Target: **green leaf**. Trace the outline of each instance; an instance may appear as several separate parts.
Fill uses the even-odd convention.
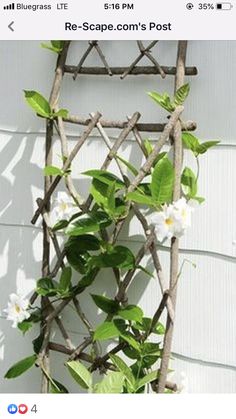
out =
[[[208,149],[217,145],[220,141],[215,141],[217,140],[212,141],[208,141],[203,143],[200,143],[199,139],[192,134],[191,134],[188,132],[183,132],[182,135],[182,139],[186,147],[191,150],[194,154],[196,156],[199,154],[204,154]]]
[[[103,324],[99,325],[94,334],[94,340],[101,340],[101,341],[115,338],[119,336],[123,340],[124,340],[131,346],[138,351],[140,350],[140,346],[139,344],[135,339],[133,335],[125,330],[126,326],[125,323],[121,322],[121,319],[116,319],[110,322],[104,322]]]
[[[124,159],[120,156],[117,155],[116,157],[125,165],[134,176],[137,176],[138,174],[138,170],[129,162]]]
[[[151,197],[151,194],[150,183],[145,183],[147,182],[140,184],[139,185],[137,189],[137,191],[138,191],[144,195]]]
[[[58,54],[62,51],[64,43],[64,41],[51,41],[51,44],[49,44],[41,43],[41,47],[45,49],[47,49],[53,52]]]
[[[57,285],[51,278],[42,278],[37,281],[37,286],[36,291],[39,295],[44,296],[51,296],[56,295],[56,291]]]
[[[159,375],[159,371],[154,371],[146,375],[142,378],[136,382],[136,391],[138,390],[142,387],[156,380],[158,380],[157,379]]]
[[[133,305],[128,305],[128,306],[118,311],[118,315],[124,319],[126,320],[138,322],[141,322],[143,317],[143,312],[141,308],[137,306]]]
[[[92,387],[92,375],[84,365],[78,361],[69,361],[68,363],[67,361],[67,366],[70,373],[75,380],[82,388],[87,389],[91,389]]]
[[[118,369],[125,377],[131,387],[134,388],[135,383],[135,379],[130,368],[129,367],[119,356],[110,354],[112,355],[109,356],[113,363]]]
[[[114,322],[105,322],[103,323],[97,327],[94,333],[93,339],[96,340],[101,340],[101,341],[114,338],[119,336],[120,332],[119,331],[115,325]]]
[[[41,309],[37,308],[32,312],[31,313],[31,314],[29,318],[28,317],[27,321],[32,321],[30,322],[36,323],[40,322],[42,319],[42,314]]]
[[[119,303],[116,301],[103,296],[92,294],[91,295],[91,296],[96,305],[106,313],[109,314],[116,314],[119,309]]]
[[[155,355],[145,355],[142,359],[142,367],[148,369],[150,369],[160,358],[160,354],[159,356]]]
[[[209,141],[199,144],[196,150],[198,154],[203,154],[210,148],[215,146],[219,143],[221,142],[219,141]]]
[[[40,351],[44,340],[44,336],[43,332],[39,332],[41,333],[32,341],[33,345],[34,352],[37,354],[39,354]]]
[[[71,286],[71,282],[72,272],[71,267],[64,267],[62,271],[62,273],[60,279],[58,288],[61,292],[65,292],[69,291],[69,290]]]
[[[4,378],[10,379],[15,378],[21,375],[31,368],[35,363],[37,358],[37,355],[35,354],[31,356],[23,359],[12,366],[6,373]]]
[[[98,180],[109,186],[115,182],[116,186],[116,190],[123,189],[125,186],[124,182],[122,181],[116,176],[114,174],[104,170],[91,170],[87,171],[82,173],[82,174],[93,178]]]
[[[135,258],[133,254],[130,250],[129,248],[122,246],[115,246],[112,250],[106,253],[103,253],[97,256],[95,256],[91,257],[91,265],[96,267],[103,268],[116,267],[126,269],[131,269],[134,267],[135,263]]]
[[[142,355],[141,356],[141,363],[143,368],[150,368],[153,364],[157,362],[157,361],[161,356],[161,351],[158,343],[146,342],[142,344],[141,351]]]
[[[172,164],[168,158],[164,157],[157,163],[155,167],[152,175],[151,188],[152,198],[159,204],[171,202],[173,193],[174,175],[174,170]]]
[[[120,372],[109,372],[101,382],[96,384],[94,387],[94,393],[113,394],[119,394],[123,392],[124,379],[124,375]]]
[[[131,192],[127,194],[126,198],[129,200],[142,204],[150,206],[154,206],[155,204],[155,202],[152,197],[142,194],[138,192]]]
[[[66,249],[66,257],[68,262],[72,267],[74,269],[83,275],[87,274],[87,273],[89,269],[90,254],[88,252],[84,252],[82,253],[79,251],[74,247],[75,248]]]
[[[162,95],[156,92],[149,92],[148,94],[156,103],[169,112],[173,112],[175,109],[175,107],[171,102],[169,95],[166,93],[165,93]]]
[[[39,115],[45,118],[50,118],[51,116],[52,111],[48,101],[39,93],[35,91],[26,91],[25,89],[24,94],[25,92],[25,98],[30,107]]]
[[[156,355],[160,356],[161,353],[160,348],[158,343],[148,342],[144,342],[142,346],[142,354],[143,356],[148,355]]]
[[[77,218],[77,219],[73,220],[68,226],[65,232],[67,235],[72,236],[78,236],[82,235],[86,233],[94,232],[98,232],[101,228],[103,228],[107,226],[111,223],[111,221],[107,214],[103,212],[97,212],[96,214],[92,214]]]
[[[47,176],[58,176],[56,175],[63,176],[64,174],[64,172],[59,168],[55,166],[46,166],[44,169],[44,175]]]
[[[154,278],[154,275],[148,270],[142,266],[140,265],[138,265],[137,268],[138,269],[142,270],[145,274],[152,278]]]
[[[123,352],[128,358],[136,360],[136,359],[140,359],[141,353],[140,355],[140,351],[137,350],[132,347],[127,346],[122,349]]]
[[[24,335],[32,328],[33,324],[31,321],[25,320],[23,321],[17,325],[18,328],[23,334]]]
[[[64,42],[66,41],[60,40],[52,40],[51,43],[51,45],[55,48],[59,50],[62,50],[64,45]]]
[[[155,167],[157,163],[165,157],[167,156],[167,152],[163,152],[159,153],[155,160],[153,164],[153,167]]]
[[[181,182],[184,187],[184,192],[187,196],[189,198],[194,198],[197,193],[197,179],[195,175],[191,169],[187,167],[185,167],[181,177]]]
[[[143,317],[141,322],[137,322],[136,324],[133,324],[133,327],[138,330],[147,332],[147,334],[150,330],[152,322],[152,319],[147,317]]]
[[[69,221],[65,220],[61,220],[55,224],[52,229],[52,231],[55,231],[53,232],[61,230],[67,227],[69,223]]]
[[[68,110],[66,109],[60,109],[60,110],[54,113],[53,112],[53,117],[56,117],[67,118],[68,114]]]
[[[70,236],[77,236],[82,235],[86,233],[95,232],[99,231],[99,225],[98,221],[90,217],[86,216],[83,217],[85,218],[80,218],[76,220],[69,224],[66,230],[66,234]]]
[[[174,97],[174,101],[175,105],[183,105],[185,101],[189,94],[190,89],[190,85],[187,83],[180,87],[176,92]]]
[[[144,142],[144,146],[146,150],[148,156],[152,153],[153,149],[153,145],[151,143],[148,139],[145,139]]]
[[[133,327],[141,331],[145,331],[146,333],[150,333],[152,324],[152,319],[147,317],[143,317],[142,321],[137,323],[133,324]],[[163,325],[159,322],[158,322],[156,326],[154,328],[152,332],[152,333],[160,335],[162,335],[165,333],[165,329]]]
[[[125,209],[125,204],[123,200],[119,198],[115,197],[115,192],[116,186],[115,182],[111,183],[109,186],[97,179],[93,179],[90,190],[90,192],[93,197],[95,201],[108,215],[111,219],[115,219],[124,213]]]
[[[59,394],[69,393],[69,392],[65,386],[53,378],[50,384],[51,384],[51,393],[55,393],[56,394],[61,393]]]
[[[58,54],[59,51],[48,44],[44,43],[41,43],[41,47],[43,48],[51,51]]]
[[[192,134],[188,132],[182,132],[182,140],[185,146],[189,149],[195,154],[197,149],[200,144],[198,138],[196,137]]]
[[[165,333],[165,327],[159,322],[158,322],[153,331],[153,333],[155,333],[159,335],[164,335]]]
[[[108,185],[104,183],[99,180],[95,179],[93,179],[90,189],[90,192],[93,197],[95,201],[99,206],[106,207],[107,205],[107,197]]]
[[[123,215],[125,214],[126,210],[126,206],[124,200],[118,197],[116,198],[115,199],[115,203],[114,218],[118,217],[118,218]]]
[[[121,338],[127,342],[131,347],[138,351],[140,351],[140,345],[136,340],[135,338],[130,332],[126,331],[126,325],[122,319],[114,319],[113,322],[119,333],[120,338]]]
[[[88,251],[96,251],[100,249],[101,243],[99,239],[95,236],[89,234],[85,234],[85,235],[76,236],[72,237],[69,238],[65,245],[65,250],[66,248],[67,253],[71,251],[75,251],[79,254]]]
[[[205,198],[201,197],[196,196],[198,197],[196,197],[195,195],[194,200],[195,200],[200,204],[202,204],[205,200]]]
[[[77,293],[79,293],[84,290],[84,289],[92,284],[95,279],[97,274],[97,270],[95,269],[93,270],[89,270],[87,274],[83,276],[81,280],[79,281],[77,286],[75,287],[77,292],[77,289],[79,292]]]
[[[96,210],[95,212],[91,213],[91,217],[99,223],[100,230],[101,229],[108,227],[112,222],[111,218],[108,216],[106,212],[102,211],[98,211]]]
[[[129,332],[120,332],[119,336],[125,341],[133,348],[138,351],[140,351],[140,347],[139,343],[135,340],[134,336]],[[116,321],[118,320],[114,320],[115,325],[116,323]]]
[[[107,206],[110,214],[114,214],[115,212],[115,196],[116,186],[116,182],[114,182],[110,185],[109,185],[107,193]]]
[[[46,291],[50,291],[55,289],[56,287],[57,289],[57,283],[50,278],[45,277],[47,278],[42,278],[37,281],[37,289],[39,288]]]

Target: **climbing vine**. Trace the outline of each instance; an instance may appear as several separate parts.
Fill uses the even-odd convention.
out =
[[[185,102],[190,92],[190,84],[184,84],[181,69],[185,63],[187,43],[180,41],[177,60],[175,95],[150,92],[149,97],[167,112],[168,121],[157,141],[143,140],[136,127],[140,114],[136,113],[126,123],[118,139],[112,144],[103,127],[100,113],[91,114],[85,130],[80,136],[73,150],[69,154],[64,126],[64,122],[70,118],[69,111],[58,106],[59,91],[65,68],[65,62],[69,43],[53,41],[43,47],[59,54],[53,90],[49,101],[36,91],[24,91],[25,99],[38,118],[45,118],[47,127],[45,167],[43,173],[45,177],[45,198],[37,200],[38,207],[31,222],[35,222],[41,213],[44,227],[44,248],[42,277],[36,280],[36,288],[30,299],[12,293],[5,314],[7,319],[24,334],[33,329],[40,332],[33,341],[33,354],[15,364],[4,375],[8,380],[19,376],[35,365],[42,370],[44,381],[43,391],[62,393],[69,392],[51,372],[49,364],[49,353],[55,351],[66,354],[65,368],[81,388],[93,393],[134,393],[147,392],[151,387],[154,392],[174,392],[178,390],[167,378],[175,310],[176,288],[183,266],[179,267],[178,254],[178,241],[190,228],[194,211],[205,199],[198,194],[199,159],[208,149],[216,145],[218,141],[201,142],[188,128],[182,117]],[[90,179],[89,197],[84,200],[74,186],[72,161],[94,128],[97,128],[109,151],[101,168],[91,168],[80,174]],[[161,287],[162,297],[152,317],[147,317],[142,308],[128,300],[128,288],[140,270],[147,280],[157,279]],[[104,320],[96,326],[92,325],[80,305],[85,290],[90,290],[91,285],[95,283],[98,274],[106,275],[115,283],[116,291],[114,296],[108,295],[105,287],[102,294],[90,294],[95,313],[99,308],[102,312]],[[129,247],[117,243],[121,229],[132,216],[137,217],[144,230],[144,242],[136,255]],[[75,347],[64,325],[62,313],[66,306],[72,306],[87,330],[84,340]],[[131,131],[134,135],[146,160],[140,169],[124,159],[119,148]],[[171,279],[169,285],[166,280],[168,273],[162,271],[157,248],[165,242],[170,245],[171,263]],[[62,148],[61,167],[53,166],[48,151],[51,147],[53,129],[59,136]],[[195,156],[197,173],[191,168],[182,164],[187,149]],[[51,330],[55,322],[65,341],[65,345],[53,342]],[[55,249],[57,260],[53,269],[49,268],[48,243],[52,243]],[[152,256],[155,272],[151,272],[142,262],[144,255],[149,252]],[[117,163],[119,175],[108,170],[111,160]],[[56,186],[64,181],[67,192],[56,192]],[[165,308],[167,312],[167,322],[165,326],[159,321]],[[98,382],[93,373],[98,370],[103,377]],[[103,350],[102,342],[113,345],[111,349]],[[57,234],[63,237],[63,247],[59,246]],[[41,297],[41,308],[37,303]]]

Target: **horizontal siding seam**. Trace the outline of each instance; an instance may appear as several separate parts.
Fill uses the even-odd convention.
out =
[[[214,367],[219,368],[228,369],[232,370],[236,372],[236,365],[228,364],[212,361],[205,360],[198,358],[190,357],[186,355],[180,354],[176,352],[172,352],[172,356],[177,359],[182,360],[186,362],[193,363],[201,364],[204,366]]]
[[[214,251],[209,250],[197,249],[192,249],[180,248],[180,253],[187,254],[194,254],[198,255],[209,256],[226,260],[236,263],[236,257],[226,254]],[[0,222],[0,226],[4,227],[19,228],[25,228],[35,230],[42,231],[42,227],[38,226],[24,224],[4,223]],[[129,243],[140,244],[144,244],[144,241],[134,240],[126,240],[121,238],[118,242]],[[159,245],[159,250],[169,252],[170,248],[166,246]],[[60,235],[60,233],[57,234]]]

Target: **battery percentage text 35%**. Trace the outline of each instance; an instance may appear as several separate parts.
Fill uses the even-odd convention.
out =
[[[201,10],[213,10],[215,9],[215,5],[212,3],[199,3],[198,5],[198,9]]]

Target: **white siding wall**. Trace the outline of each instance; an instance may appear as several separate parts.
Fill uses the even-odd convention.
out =
[[[191,95],[187,102],[185,117],[197,121],[199,138],[207,139],[221,139],[221,144],[202,157],[199,193],[206,198],[206,203],[194,213],[192,228],[181,241],[181,259],[187,258],[198,264],[196,269],[186,263],[179,285],[175,335],[173,350],[175,357],[173,367],[176,371],[176,379],[183,370],[188,378],[188,392],[236,392],[236,382],[236,198],[235,189],[236,167],[236,112],[235,103],[236,81],[236,42],[190,42],[187,64],[198,66],[199,75],[190,79],[191,85]],[[1,96],[0,115],[0,166],[2,175],[0,181],[0,309],[5,308],[9,293],[21,290],[28,292],[34,287],[35,279],[40,277],[42,245],[42,236],[40,224],[35,227],[30,225],[31,216],[35,208],[35,198],[42,195],[43,180],[42,171],[44,156],[44,124],[25,106],[22,89],[38,90],[48,97],[53,77],[55,55],[41,49],[38,42],[0,42],[0,92]],[[118,78],[101,77],[97,78],[80,76],[75,83],[67,74],[63,86],[61,104],[75,114],[87,117],[89,112],[99,110],[105,118],[122,119],[136,111],[141,111],[143,122],[154,122],[165,121],[165,113],[160,111],[144,93],[151,90],[173,91],[173,77],[168,77],[163,82],[158,76],[144,77],[127,77],[123,82]],[[0,392],[39,392],[39,372],[35,370],[14,381],[4,381],[2,377],[7,368],[14,362],[31,353],[31,340],[34,332],[24,337],[12,329],[10,323],[0,320]],[[149,280],[138,275],[129,292],[131,301],[141,304],[148,316],[155,310],[159,296],[159,291],[155,280]],[[79,179],[79,173],[89,168],[99,167],[104,158],[105,148],[96,134],[84,145],[83,150],[73,165],[75,175]],[[129,64],[137,54],[135,44],[131,42],[103,42],[105,55],[111,65]],[[176,42],[160,42],[156,49],[156,56],[163,65],[175,64]],[[139,166],[142,158],[131,135],[122,148],[123,156]],[[135,251],[143,240],[142,230],[137,221],[132,220],[129,227],[130,243]],[[97,280],[92,289],[98,293],[107,288],[107,295],[112,295],[111,281],[108,275]],[[71,46],[68,62],[75,65],[79,60],[79,54],[85,47],[85,43],[81,42]],[[71,148],[82,128],[68,125]],[[60,368],[56,376],[60,379],[65,373],[60,364],[61,355],[57,355],[53,365],[54,369]],[[82,301],[94,321],[101,321],[101,315],[94,316],[93,310],[83,297]],[[81,193],[85,195],[88,187],[88,179],[82,178],[78,183]],[[160,253],[164,265],[168,270],[168,255],[165,249]],[[71,335],[78,342],[78,327],[70,324]],[[88,64],[100,64],[95,54],[88,60]],[[72,313],[67,309],[64,321],[69,324]],[[128,228],[122,234],[121,240],[126,243]],[[68,377],[69,388],[75,390]],[[110,132],[113,137],[117,136],[117,131]],[[60,152],[58,140],[55,149]],[[186,159],[195,164],[188,155]]]

